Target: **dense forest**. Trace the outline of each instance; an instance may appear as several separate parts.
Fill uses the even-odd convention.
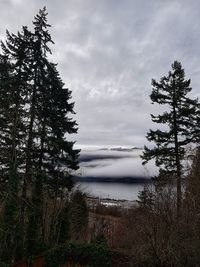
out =
[[[157,267],[180,266],[199,266],[200,262],[200,150],[199,146],[200,136],[200,105],[197,99],[188,98],[191,91],[190,80],[185,79],[185,73],[180,62],[174,61],[168,75],[162,77],[160,81],[152,80],[152,91],[150,98],[153,103],[165,106],[167,110],[159,115],[151,115],[151,120],[158,125],[158,130],[149,130],[146,137],[155,146],[145,147],[142,157],[144,164],[153,159],[159,170],[159,175],[153,178],[153,183],[146,185],[140,193],[137,206],[126,211],[119,208],[109,208],[100,204],[90,205],[94,200],[89,201],[85,194],[78,190],[74,190],[74,173],[79,167],[78,161],[80,150],[74,148],[75,142],[69,141],[69,134],[77,134],[78,126],[74,118],[74,103],[71,99],[71,91],[65,87],[57,69],[57,64],[50,61],[51,47],[54,43],[49,32],[50,26],[47,21],[47,11],[44,7],[34,18],[32,31],[26,25],[16,34],[6,31],[6,41],[1,43],[0,66],[0,227],[0,266],[15,266],[16,263],[24,260],[28,261],[30,267],[33,258],[41,254],[44,259],[43,266],[52,267],[60,266],[68,261],[73,265],[98,267],[115,266]]]

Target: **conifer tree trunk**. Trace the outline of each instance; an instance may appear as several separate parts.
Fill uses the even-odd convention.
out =
[[[181,215],[181,206],[182,198],[181,181],[181,169],[179,153],[178,135],[177,127],[177,123],[176,106],[176,95],[174,87],[173,90],[173,115],[174,133],[174,138],[175,152],[176,170],[177,170],[176,172],[177,190],[177,218],[179,219]]]
[[[26,149],[26,156],[25,158],[26,164],[24,177],[22,191],[22,198],[23,204],[21,208],[22,224],[24,224],[25,208],[25,203],[27,195],[27,187],[28,183],[31,179],[31,160],[31,155],[33,140],[33,128],[35,117],[35,110],[36,92],[36,80],[37,70],[35,66],[34,73],[34,81],[32,95],[30,106],[30,122],[28,128],[28,137]]]

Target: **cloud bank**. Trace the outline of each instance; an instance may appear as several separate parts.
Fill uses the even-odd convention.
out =
[[[116,151],[87,150],[82,150],[80,158],[80,169],[79,174],[82,180],[86,180],[83,178],[99,178],[94,181],[102,181],[102,179],[112,178],[116,179],[116,181],[120,178],[130,178],[129,181],[132,179],[136,181],[136,179],[140,178],[144,179],[148,179],[158,174],[158,171],[153,161],[144,166],[142,165],[142,161],[140,157],[142,150],[135,150],[130,152]]]

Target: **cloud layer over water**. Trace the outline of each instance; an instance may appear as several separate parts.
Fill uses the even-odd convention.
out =
[[[80,175],[83,177],[93,177],[101,179],[102,178],[130,178],[134,179],[141,178],[149,178],[157,174],[157,170],[153,162],[151,162],[145,166],[142,165],[142,161],[140,157],[142,150],[134,150],[130,152],[119,151],[99,150],[86,150],[81,152],[80,163]]]

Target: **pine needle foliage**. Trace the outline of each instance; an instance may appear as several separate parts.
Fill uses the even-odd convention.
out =
[[[12,35],[8,30],[6,34],[6,41],[1,43],[2,51],[0,55],[0,147],[1,151],[0,160],[0,180],[2,211],[0,222],[0,241],[1,247],[0,258],[8,262],[20,255],[26,254],[31,255],[38,247],[43,246],[44,239],[43,218],[43,198],[48,194],[56,199],[62,198],[66,191],[71,189],[73,185],[73,171],[78,170],[78,162],[79,150],[74,149],[74,142],[68,140],[68,135],[77,133],[77,123],[72,117],[74,113],[74,104],[71,100],[71,91],[65,87],[57,69],[57,65],[48,59],[51,52],[50,46],[54,43],[49,32],[50,26],[47,22],[47,12],[44,6],[35,17],[33,23],[33,32],[23,25],[21,32]]]
[[[198,124],[199,118],[199,106],[198,99],[192,99],[187,96],[191,91],[190,80],[185,80],[185,73],[180,62],[176,61],[172,65],[172,70],[170,70],[167,76],[163,76],[160,81],[152,80],[152,92],[150,96],[153,104],[165,105],[167,107],[166,111],[158,115],[151,115],[152,121],[157,124],[166,126],[166,130],[156,129],[158,130],[150,130],[147,134],[147,139],[155,144],[153,148],[149,148],[145,146],[142,158],[145,165],[149,160],[154,159],[156,164],[160,170],[159,178],[172,179],[176,179],[177,183],[177,210],[180,211],[181,205],[181,181],[183,174],[183,162],[185,158],[187,145],[197,142],[199,134]]]

